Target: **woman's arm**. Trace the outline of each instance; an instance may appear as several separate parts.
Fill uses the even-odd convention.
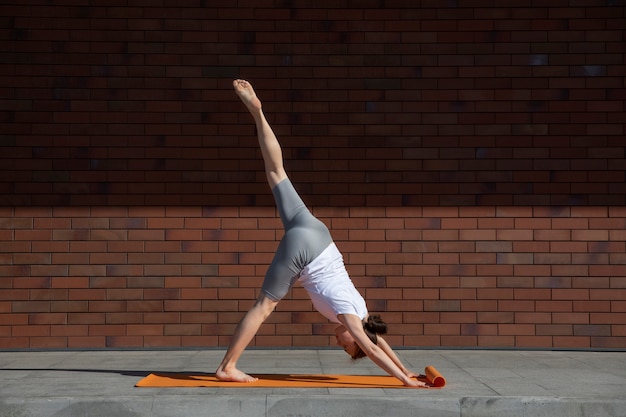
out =
[[[377,335],[377,339],[378,343],[377,344],[385,353],[398,367],[403,373],[409,377],[416,377],[419,375],[414,372],[407,370],[404,366],[391,347],[380,335]]]
[[[350,314],[337,315],[340,322],[344,325],[367,356],[377,365],[389,374],[397,378],[406,386],[416,387],[425,385],[423,382],[413,379],[406,374],[383,349],[372,342],[364,332],[362,323],[358,316]]]

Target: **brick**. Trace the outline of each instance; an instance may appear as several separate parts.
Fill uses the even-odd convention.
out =
[[[48,277],[39,277],[35,278],[29,277],[21,277],[13,280],[13,288],[50,288],[51,284],[51,279]]]
[[[32,313],[28,315],[28,324],[31,326],[51,324],[67,324],[67,314],[61,313]]]
[[[515,219],[511,218],[478,218],[478,229],[513,229],[515,224]]]
[[[492,241],[496,240],[496,230],[459,230],[459,240],[482,241]]]
[[[106,339],[107,338],[99,336],[97,337],[75,337],[71,336],[67,338],[67,348],[92,348],[96,349],[100,348],[100,349],[105,347]]]
[[[483,288],[488,288],[497,286],[497,279],[494,277],[463,277],[460,283],[460,287]]]
[[[460,264],[496,264],[496,254],[480,253],[460,253]]]
[[[140,252],[144,251],[144,246],[143,242],[127,241],[106,241],[106,252]],[[146,242],[145,251],[150,251],[154,249],[150,245],[160,244],[162,242]],[[163,245],[164,247],[167,245]],[[104,251],[105,250],[99,250]]]
[[[524,300],[547,300],[554,299],[554,290],[546,289],[514,289],[514,298]]]
[[[515,313],[511,312],[478,312],[476,320],[477,323],[515,323]]]
[[[67,348],[67,337],[31,337],[30,342],[30,348],[35,349],[62,349]]]
[[[69,252],[74,253],[81,253],[86,252],[90,253],[105,252],[107,247],[106,242],[69,242]],[[53,242],[58,244],[65,245],[62,247],[68,247],[67,242]],[[44,250],[43,248],[40,250]]]
[[[499,299],[498,304],[498,311],[511,311],[516,312],[527,311],[544,311],[535,306],[535,302],[537,305],[542,301],[517,300],[508,300],[504,301]]]
[[[573,289],[552,289],[552,300],[589,300],[589,290],[583,288],[577,289],[571,288]]]
[[[423,256],[423,263],[426,264],[448,265],[453,264],[459,264],[459,254],[451,253],[424,253]]]
[[[604,241],[608,240],[608,230],[572,230],[572,240],[577,241],[581,240],[584,241]]]
[[[611,328],[609,325],[599,324],[578,324],[573,326],[574,328],[574,335],[578,336],[582,336],[605,337],[611,335]]]
[[[522,336],[516,336],[516,346],[543,348],[552,347],[552,336],[536,336],[524,335]]]
[[[424,335],[460,335],[460,324],[424,324]]]
[[[64,325],[59,326],[51,326],[51,331],[50,333],[52,337],[84,336],[84,335],[88,334],[88,327],[84,325],[72,326]]]
[[[512,252],[512,246],[511,242],[489,241],[482,242],[476,242],[476,252]]]
[[[589,270],[588,267],[580,265],[552,265],[551,267],[553,276],[569,277],[576,276],[584,276],[589,274]]]
[[[494,324],[480,324],[466,323],[461,325],[461,335],[473,335],[477,336],[482,335],[498,335],[498,326]]]
[[[520,276],[543,276],[550,275],[550,267],[542,265],[526,265],[518,264],[514,266],[514,274]],[[559,266],[552,266],[553,271]]]
[[[445,287],[452,288],[457,288],[459,285],[459,277],[450,277],[438,276],[436,277],[423,277],[423,286],[426,288],[447,288]],[[425,293],[428,293],[428,290],[421,290]]]
[[[610,278],[606,277],[572,277],[572,288],[610,288]]]
[[[424,300],[424,311],[460,311],[460,301],[456,300],[439,301],[437,300]]]
[[[626,288],[626,277],[611,277],[609,278],[610,282],[610,287],[613,288]]]
[[[106,265],[106,276],[113,277],[137,276],[141,276],[143,272],[143,268],[141,266],[129,265]]]
[[[424,240],[432,240],[436,241],[449,240],[459,240],[459,230],[423,230],[422,235]]]
[[[180,336],[144,336],[144,346],[152,348],[177,346],[181,346],[181,340]]]
[[[477,275],[481,276],[509,276],[513,275],[513,265],[477,265]]]
[[[561,254],[554,253],[550,254],[534,254],[534,264],[547,264],[551,265],[556,264],[572,264],[572,256],[569,254]]]
[[[443,346],[452,346],[450,347],[459,346],[477,346],[477,336],[447,336],[445,335],[441,337],[441,342]]]
[[[564,323],[579,324],[589,324],[589,313],[552,313],[552,317],[553,323],[558,324]]]
[[[617,325],[623,323],[626,316],[626,313],[621,313],[613,312],[611,313],[591,313],[589,321],[591,325],[599,325],[606,324]]]
[[[588,242],[587,244],[589,253],[594,253],[600,252],[604,253],[623,253],[626,246],[624,246],[624,242]]]
[[[401,251],[404,253],[411,252],[415,253],[416,252],[436,252],[437,244],[436,242],[401,242]]]
[[[143,299],[143,289],[106,289],[106,295],[108,300],[122,300]]]
[[[536,230],[532,233],[535,240],[561,241],[570,240],[570,230]]]
[[[550,242],[550,247],[552,252],[587,252],[587,246],[586,242],[573,242]]]
[[[529,240],[533,240],[533,230],[526,230],[522,229],[520,230],[498,230],[496,235],[498,240],[512,241]]]
[[[433,218],[428,218],[409,218],[405,219],[405,227],[409,229],[441,229],[441,219]]]
[[[552,313],[548,312],[515,312],[515,323],[552,323]]]
[[[485,346],[506,347],[513,347],[515,344],[515,338],[512,336],[495,336],[490,335],[486,336],[478,336],[478,346]]]
[[[497,253],[497,264],[534,264],[534,254],[530,253]]]
[[[535,277],[535,286],[538,288],[571,288],[572,284],[572,278],[567,276],[563,277],[557,277],[552,276],[548,277]]]
[[[555,347],[560,347],[571,346],[577,348],[586,349],[590,348],[590,337],[564,336],[553,336],[553,342]]]
[[[573,335],[573,326],[566,324],[553,324],[549,325],[536,325],[536,334],[539,336],[545,335],[558,336],[569,336]]]
[[[516,218],[514,223],[516,229],[549,229],[552,227],[550,219],[544,218]]]
[[[536,326],[532,324],[498,324],[497,327],[499,335],[524,336],[535,335],[536,330]]]
[[[51,302],[51,307],[50,312],[88,312],[88,301],[66,301],[62,300],[60,301],[55,301]]]
[[[476,300],[461,300],[461,307],[462,311],[474,311],[478,312],[485,311],[491,311],[498,310],[498,300],[492,300],[478,299]]]
[[[591,348],[596,348],[600,349],[605,348],[620,348],[626,342],[626,338],[622,337],[591,337]]]
[[[573,311],[578,312],[588,312],[586,313],[595,312],[606,312],[610,311],[611,307],[610,302],[602,301],[584,301],[575,300],[573,303]]]
[[[573,305],[572,301],[567,300],[563,301],[536,301],[535,311],[540,312],[571,312],[573,309]]]
[[[51,289],[45,288],[47,289],[31,289],[29,292],[29,296],[30,300],[67,300],[68,291],[65,289]]]
[[[470,242],[440,242],[438,246],[439,252],[453,252],[457,253],[462,252],[474,252],[474,244]]]
[[[50,311],[50,301],[13,301],[12,306],[12,313],[32,313],[39,312],[44,313]]]

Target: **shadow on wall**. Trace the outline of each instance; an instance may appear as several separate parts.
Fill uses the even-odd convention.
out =
[[[3,40],[0,115],[0,206],[112,206],[116,205],[273,206],[264,178],[252,122],[232,90],[232,78],[250,78],[262,100],[269,120],[284,146],[288,172],[303,198],[310,206],[327,206],[620,205],[626,204],[626,154],[623,61],[623,0],[614,0],[576,7],[535,5],[502,7],[491,1],[453,1],[341,2],[329,8],[308,2],[280,1],[235,6],[205,1],[142,5],[67,6],[66,2],[50,0],[45,8],[16,5],[0,10]]]
[[[626,205],[626,171],[623,147],[611,147],[608,140],[590,140],[578,147],[550,145],[551,139],[546,137],[545,144],[521,138],[514,144],[494,139],[491,146],[485,146],[485,139],[477,136],[462,139],[396,137],[392,138],[320,138],[287,136],[283,139],[285,162],[292,180],[310,206],[433,206],[516,205]],[[0,139],[0,206],[126,206],[159,205],[230,206],[274,206],[273,200],[267,186],[252,127],[246,126],[250,135],[233,137],[228,139],[151,137],[53,140],[52,146],[42,139],[41,146],[24,146],[16,137]],[[275,130],[289,130],[288,126],[279,126]]]

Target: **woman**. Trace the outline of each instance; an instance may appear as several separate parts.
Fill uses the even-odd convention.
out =
[[[311,297],[314,307],[331,321],[339,324],[335,331],[337,343],[354,359],[366,356],[388,373],[396,377],[407,386],[417,387],[425,384],[415,379],[417,375],[404,367],[389,345],[380,335],[386,333],[386,324],[377,316],[369,316],[365,302],[351,281],[344,266],[342,256],[333,242],[326,226],[311,214],[294,189],[284,169],[281,147],[262,111],[262,105],[249,82],[236,79],[233,83],[235,91],[250,112],[256,124],[258,139],[265,165],[266,176],[276,202],[285,232],[272,262],[266,274],[259,297],[237,327],[230,345],[216,372],[216,377],[223,381],[252,382],[258,380],[236,368],[237,361],[260,327],[295,282],[299,280]]]

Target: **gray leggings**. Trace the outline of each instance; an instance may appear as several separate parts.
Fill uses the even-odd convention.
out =
[[[301,270],[324,251],[332,241],[328,228],[319,220],[312,215],[299,196],[288,178],[275,185],[272,191],[278,208],[285,232],[266,274],[261,290],[267,297],[275,301],[282,299],[299,277]]]

